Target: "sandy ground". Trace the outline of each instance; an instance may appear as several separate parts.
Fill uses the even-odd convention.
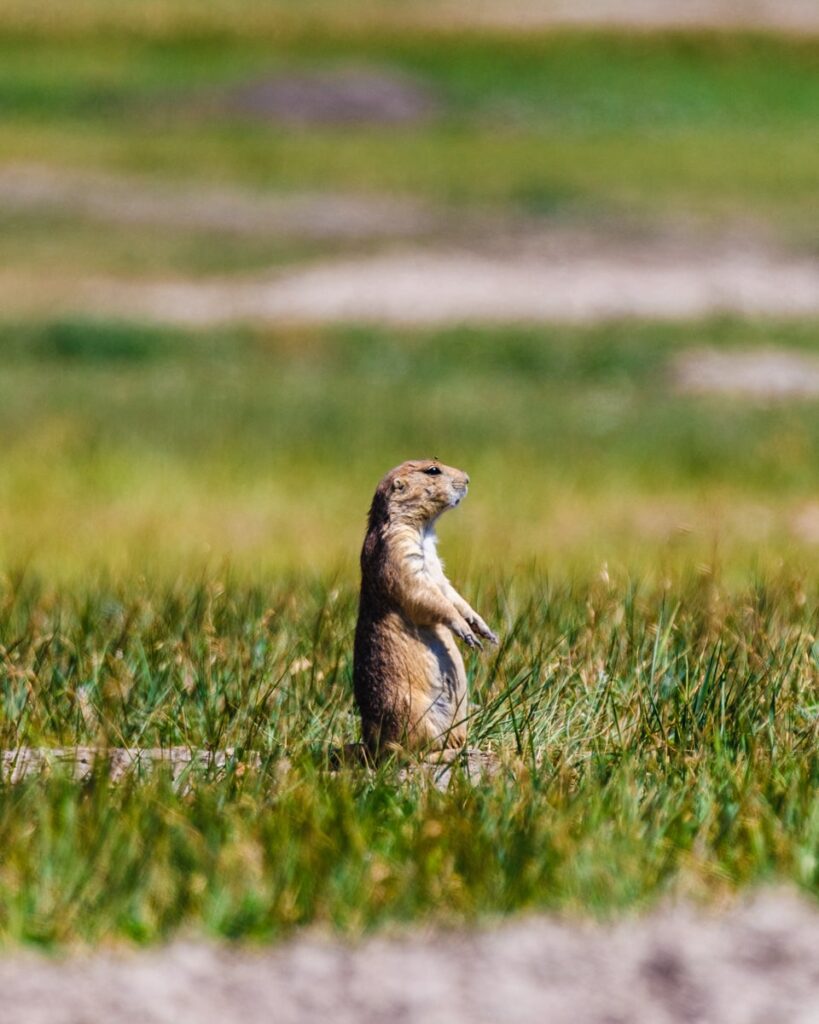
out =
[[[0,20],[18,29],[29,25],[38,29],[46,20],[76,32],[111,25],[160,38],[180,23],[211,31],[225,28],[248,35],[280,31],[283,15],[299,26],[305,16],[344,28],[364,24],[395,31],[407,26],[472,28],[487,25],[515,31],[557,25],[620,26],[631,29],[684,28],[702,27],[768,29],[800,33],[819,32],[819,11],[815,0],[405,0],[375,4],[370,0],[352,0],[346,5],[334,0],[312,0],[302,5],[306,10],[293,17],[293,0],[274,0],[256,5],[249,16],[244,4],[204,3],[200,0],[140,0],[107,5],[99,0],[74,0],[72,4],[57,5],[21,0],[5,0],[0,9]]]
[[[819,264],[809,258],[779,257],[764,252],[704,253],[670,257],[649,247],[631,254],[625,247],[619,256],[568,255],[563,258],[485,254],[471,250],[404,249],[365,257],[338,258],[265,276],[211,280],[134,283],[99,280],[81,285],[74,300],[82,310],[197,326],[236,321],[323,323],[354,322],[405,325],[562,321],[589,322],[622,317],[673,319],[728,313],[751,315],[804,316],[819,314]]]
[[[14,163],[0,167],[0,210],[8,213],[67,214],[103,223],[174,228],[191,231],[211,231],[242,235],[319,240],[353,241],[384,237],[391,238],[416,235],[431,229],[438,220],[434,211],[411,199],[331,193],[276,195],[239,188],[163,183],[142,178],[53,168],[43,165]]]
[[[496,0],[471,0],[468,5],[461,0],[450,0],[439,7],[439,17],[450,16],[453,20],[513,29],[555,25],[616,26],[651,29],[662,28],[695,28],[702,27],[775,29],[794,32],[814,33],[819,31],[819,5],[813,0],[506,0],[502,4]]]
[[[686,318],[722,313],[803,317],[819,313],[819,263],[812,254],[787,251],[757,232],[737,229],[717,237],[680,224],[583,223],[511,216],[499,211],[438,208],[401,197],[334,194],[274,195],[238,189],[162,184],[153,181],[24,165],[0,167],[0,212],[73,215],[96,222],[331,242],[350,249],[317,260],[249,275],[155,279],[89,278],[67,265],[63,273],[26,272],[24,265],[0,270],[0,303],[7,314],[97,314],[199,326],[235,321],[322,323],[339,321],[404,325],[564,321],[585,322],[621,317]]]
[[[810,399],[819,396],[819,357],[800,352],[781,349],[756,349],[724,351],[702,348],[681,353],[672,362],[672,376],[678,390],[688,393],[703,394],[726,394],[738,397],[767,401],[788,400],[794,398]]]
[[[365,256],[341,256],[262,274],[150,280],[75,276],[67,267],[65,273],[31,276],[17,268],[0,269],[0,304],[8,315],[96,315],[196,327],[238,322],[315,324],[345,322],[408,326],[565,322],[588,323],[620,318],[685,319],[718,314],[789,317],[814,316],[819,313],[819,263],[808,257],[742,249],[732,252],[670,255],[647,244],[640,252],[623,245],[620,251],[586,255],[569,253],[556,257],[464,249],[425,247],[396,249]]]
[[[239,752],[231,748],[209,751],[178,746],[165,748],[42,747],[22,747],[0,750],[0,781],[15,784],[32,777],[57,773],[80,781],[88,779],[96,772],[105,771],[112,782],[119,782],[128,777],[147,777],[152,771],[164,768],[170,772],[173,781],[186,791],[205,773],[211,778],[223,776],[228,769],[239,775],[264,767],[260,754],[254,751]],[[447,791],[455,771],[474,784],[503,771],[502,762],[494,752],[469,747],[466,751],[444,751],[432,753],[426,758],[414,759],[398,771],[398,779],[418,778],[419,774],[441,791]],[[331,748],[326,752],[333,771],[345,764],[359,767],[367,762],[362,744],[350,744],[342,748]],[[289,758],[280,758],[273,769],[277,776],[286,776],[291,770]]]
[[[0,960],[0,1021],[7,1024],[256,1024],[392,1022],[434,1024],[670,1024],[675,1021],[714,1024],[815,1024],[819,1019],[819,908],[786,892],[770,892],[743,906],[715,915],[680,907],[612,926],[579,925],[542,917],[515,920],[487,930],[443,933],[420,931],[348,945],[327,937],[306,936],[273,948],[252,951],[195,943],[180,943],[147,952],[87,955],[58,961],[21,953]]]

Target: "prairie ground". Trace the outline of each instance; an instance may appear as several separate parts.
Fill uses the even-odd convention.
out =
[[[655,32],[554,27],[558,5],[465,25],[462,6],[329,5],[107,4],[86,0],[58,12],[12,2],[0,18],[0,683],[0,747],[186,748],[234,752],[220,771],[194,766],[180,782],[156,767],[110,785],[104,762],[82,782],[58,770],[0,786],[0,942],[60,951],[186,940],[294,941],[253,961],[284,973],[318,955],[303,928],[344,943],[322,963],[359,970],[350,940],[394,957],[380,933],[410,926],[473,930],[517,914],[560,914],[574,925],[509,920],[495,950],[550,949],[584,948],[579,998],[593,1021],[609,1010],[588,1002],[592,976],[613,1001],[608,1020],[732,1019],[719,973],[747,993],[776,959],[765,993],[796,1020],[816,984],[803,950],[813,940],[819,879],[818,726],[819,405],[814,204],[819,178],[819,78],[815,35],[759,29],[807,27],[799,5],[754,5],[739,29],[716,9],[679,17],[720,27]],[[441,549],[455,582],[502,637],[499,649],[467,658],[472,691],[471,744],[496,754],[501,771],[476,783],[457,767],[446,791],[401,765],[331,771],[333,749],[358,737],[350,684],[358,553],[368,501],[382,472],[405,458],[430,453],[470,471],[470,498],[440,524]],[[203,985],[213,956],[266,1001],[240,960],[196,946],[168,952],[173,975],[108,960],[91,967],[105,992],[120,972],[167,987],[166,1010]],[[83,1003],[83,968],[8,960],[22,1021],[34,994],[60,984],[68,1019],[113,1019],[123,1006]],[[425,265],[398,316],[364,315],[393,301],[383,275],[353,281],[354,303],[321,306],[326,269]],[[241,289],[287,278],[303,288],[296,314],[234,303]],[[453,975],[493,955],[494,933],[452,932],[442,946]],[[536,317],[487,304],[485,280],[503,281],[503,301],[542,293],[545,270],[568,268]],[[431,289],[454,280],[485,312],[432,317]],[[695,922],[772,884],[799,890],[720,924]],[[608,942],[637,952],[622,974],[608,973]],[[670,921],[684,922],[656,964],[648,952]],[[531,965],[524,954],[507,969],[525,994]],[[430,975],[423,939],[406,939],[418,971]],[[177,315],[144,297],[175,294]],[[202,293],[217,315],[194,316]]]
[[[302,1024],[324,1021],[330,1013],[341,1022],[377,1022],[396,1015],[409,1022],[436,1021],[538,1024],[546,1015],[555,1024],[617,1020],[626,1024],[654,1024],[695,1019],[712,1024],[741,1024],[762,1018],[812,1024],[817,996],[815,952],[819,919],[815,908],[776,891],[719,914],[664,907],[647,917],[597,929],[531,916],[465,932],[432,930],[369,939],[353,945],[310,934],[270,950],[237,951],[211,944],[177,943],[157,951],[129,951],[57,962],[22,955],[0,962],[5,1007],[12,1018],[32,1024],[72,1024],[79,1020],[120,1024],[137,1019],[148,1024],[261,1024],[271,1019]],[[59,1003],[44,1009],[42,993],[60,991]]]

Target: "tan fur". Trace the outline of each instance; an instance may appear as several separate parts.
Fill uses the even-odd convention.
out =
[[[413,460],[396,467],[381,480],[373,499],[361,559],[362,584],[355,643],[354,676],[356,702],[361,716],[364,742],[372,757],[398,747],[413,749],[461,748],[466,741],[467,683],[463,661],[452,636],[456,636],[472,647],[481,647],[480,636],[497,644],[495,634],[447,580],[436,551],[435,522],[444,511],[457,505],[466,494],[469,478],[464,472],[434,460]]]

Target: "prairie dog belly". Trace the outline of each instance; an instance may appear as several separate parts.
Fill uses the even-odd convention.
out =
[[[441,740],[445,746],[457,746],[464,742],[466,732],[467,682],[463,659],[448,629],[440,625],[417,628],[414,654],[420,664],[425,685],[413,688],[412,701],[413,731],[426,742]]]

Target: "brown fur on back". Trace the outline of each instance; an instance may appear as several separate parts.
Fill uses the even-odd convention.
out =
[[[494,634],[446,580],[435,546],[434,524],[438,517],[465,497],[469,478],[464,472],[434,460],[411,460],[390,471],[379,483],[370,508],[367,532],[361,554],[361,590],[354,654],[354,681],[356,702],[361,716],[364,742],[372,756],[397,747],[438,749],[464,746],[466,738],[467,683],[463,661],[452,634],[473,646],[480,646],[479,635],[496,642]]]

